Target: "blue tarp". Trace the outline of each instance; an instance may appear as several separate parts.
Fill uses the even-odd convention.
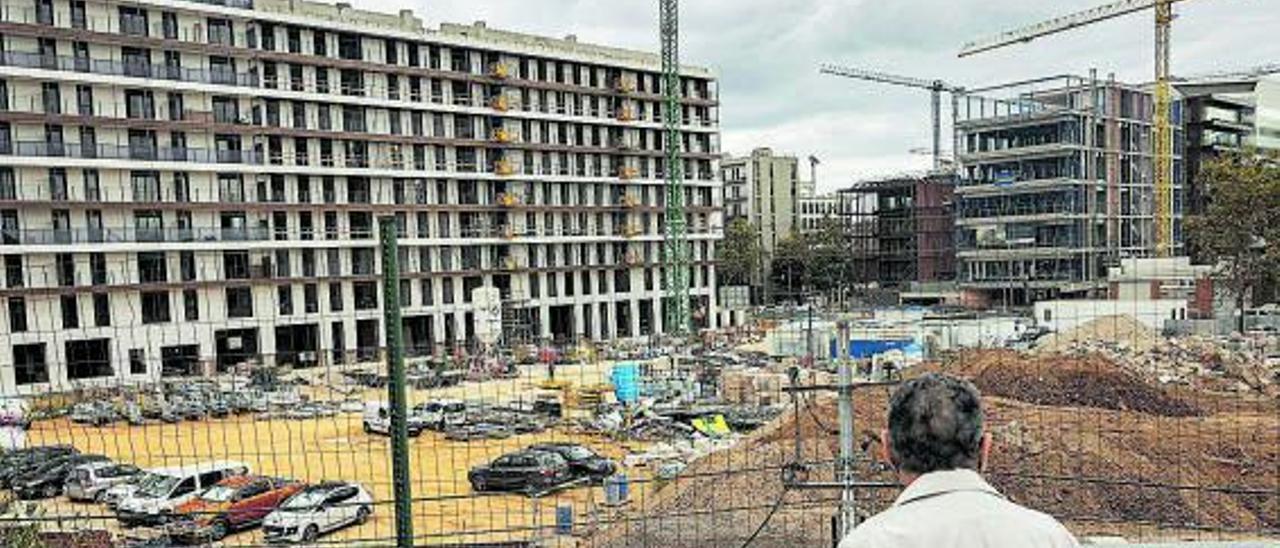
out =
[[[920,354],[920,346],[912,339],[894,340],[863,340],[855,339],[848,342],[849,357],[856,359],[862,359],[869,358],[875,355],[892,350],[900,350],[910,355],[913,351]],[[829,356],[832,360],[837,358],[837,353],[836,339],[831,339],[829,346]]]

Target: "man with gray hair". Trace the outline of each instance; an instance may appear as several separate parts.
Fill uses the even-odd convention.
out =
[[[938,374],[929,374],[904,382],[891,397],[887,429],[881,433],[882,456],[894,468],[901,483],[906,486],[890,508],[863,523],[842,540],[839,548],[1077,548],[1077,541],[1055,518],[1010,502],[978,474],[985,469],[991,445],[991,435],[984,431],[984,416],[979,393],[969,381]]]

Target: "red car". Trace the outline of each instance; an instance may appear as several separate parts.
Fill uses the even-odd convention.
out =
[[[264,518],[285,500],[305,487],[302,483],[282,479],[250,475],[228,477],[175,509],[175,523],[170,526],[170,537],[176,541],[186,543],[202,543],[222,540],[230,533],[260,525]]]

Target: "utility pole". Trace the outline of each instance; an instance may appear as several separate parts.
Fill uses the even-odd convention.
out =
[[[850,326],[847,320],[840,320],[837,326],[837,362],[838,384],[839,459],[837,465],[837,479],[842,484],[840,504],[840,535],[842,539],[857,525],[856,508],[855,474],[853,469],[854,459],[854,421],[853,392],[853,365],[849,355]]]

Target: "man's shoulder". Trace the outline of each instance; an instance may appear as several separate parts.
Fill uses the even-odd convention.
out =
[[[1061,548],[1077,546],[1074,536],[1057,520],[1048,514],[1016,504],[1001,497],[974,499],[969,507],[955,513],[942,511],[931,503],[915,507],[892,507],[868,519],[843,538],[838,548],[868,548],[899,547],[917,540],[922,547],[941,530],[960,527],[976,532],[972,527],[975,523],[998,521],[1004,533],[1022,537],[1039,539],[1043,546]],[[931,519],[922,519],[922,512],[929,515]],[[935,499],[934,504],[944,501]]]

